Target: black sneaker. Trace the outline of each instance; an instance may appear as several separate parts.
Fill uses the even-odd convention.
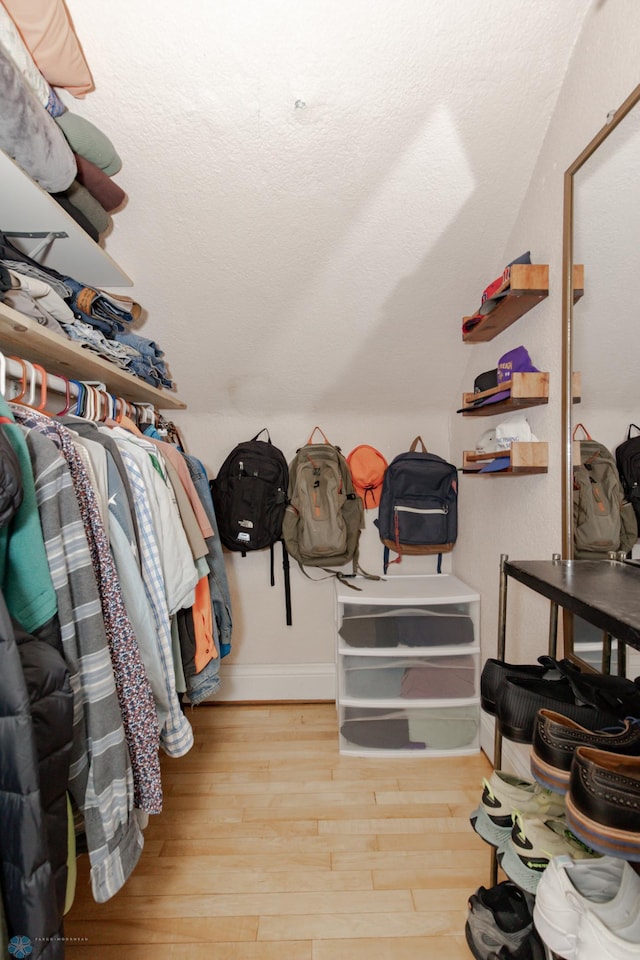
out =
[[[505,947],[510,950],[515,950],[521,946],[533,929],[533,921],[532,917],[534,898],[508,879],[490,888],[480,887],[469,899],[469,913],[465,928],[465,933],[468,945],[476,960],[488,960],[489,956],[499,952]]]
[[[509,949],[507,946],[503,946],[498,952],[493,952],[488,956],[487,960],[546,960],[547,953],[540,937],[534,927],[519,947],[514,950]]]

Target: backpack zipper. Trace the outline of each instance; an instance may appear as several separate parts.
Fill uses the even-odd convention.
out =
[[[402,506],[394,506],[394,512],[404,512],[422,514],[441,514],[446,515],[449,511],[449,507],[447,505],[437,508],[421,508]]]

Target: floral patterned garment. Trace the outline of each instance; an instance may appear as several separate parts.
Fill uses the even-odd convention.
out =
[[[95,494],[82,461],[76,452],[71,432],[63,425],[30,408],[11,403],[11,409],[16,421],[49,437],[61,451],[69,466],[90,550],[95,577],[98,584],[107,639],[112,661],[117,693],[133,771],[135,807],[148,813],[160,813],[162,809],[162,793],[159,751],[159,731],[153,695],[140,655],[136,638],[123,601],[121,590]]]

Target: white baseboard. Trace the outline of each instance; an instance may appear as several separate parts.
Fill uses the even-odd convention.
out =
[[[530,769],[530,758],[531,746],[527,744],[522,744],[503,739],[502,744],[502,761],[500,765],[501,769],[514,774],[526,780],[533,780]],[[481,714],[480,741],[482,750],[493,764],[494,762],[494,734],[495,724],[494,717],[482,709]]]
[[[293,701],[336,700],[336,669],[334,663],[303,664],[226,664],[222,662],[220,673],[222,683],[218,694],[211,698],[217,702],[242,701],[258,702],[263,701]]]

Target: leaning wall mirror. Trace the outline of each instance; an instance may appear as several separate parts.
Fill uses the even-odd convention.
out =
[[[640,310],[636,288],[640,273],[640,84],[616,111],[565,173],[563,276],[563,558],[570,559],[574,557],[573,518],[573,436],[585,437],[577,425],[582,424],[589,435],[604,444],[612,453],[627,436],[631,423],[640,425],[640,379],[636,360]],[[618,651],[615,638],[603,637],[582,621],[567,615],[564,624],[565,653],[596,669],[635,675],[640,672],[638,664],[627,663],[624,649]],[[584,292],[574,289],[580,275],[575,265],[584,265]]]

